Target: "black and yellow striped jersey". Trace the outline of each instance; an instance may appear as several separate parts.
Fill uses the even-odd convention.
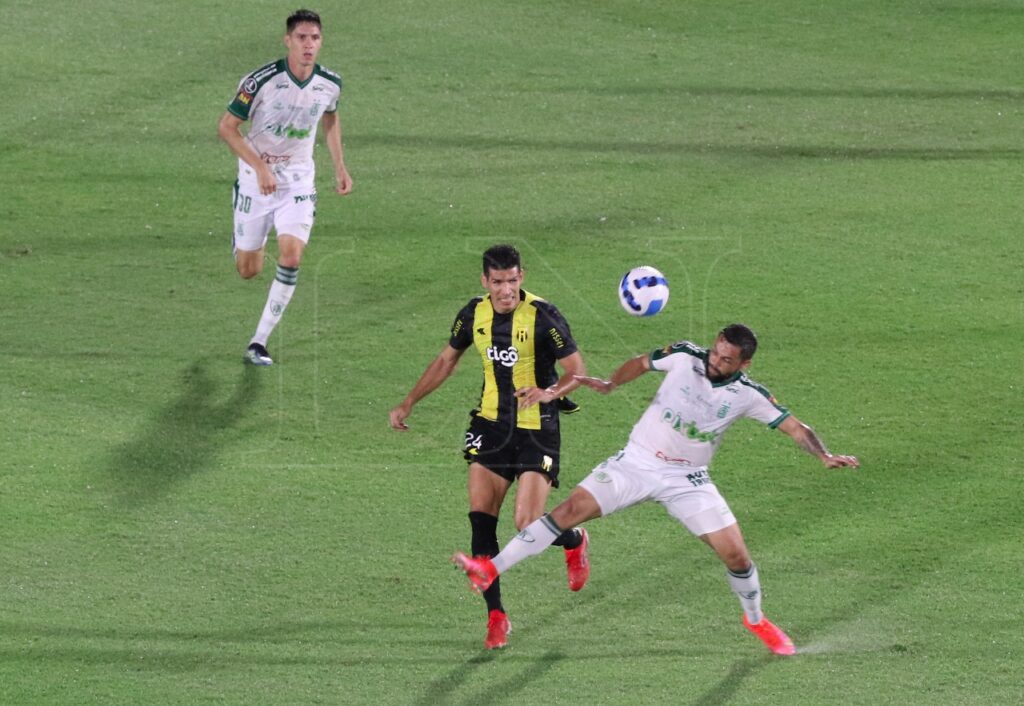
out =
[[[525,387],[547,388],[559,379],[554,363],[578,350],[567,322],[554,305],[522,289],[520,303],[513,312],[502,314],[495,312],[489,296],[475,297],[458,314],[452,326],[449,345],[460,352],[474,344],[482,357],[484,378],[480,403],[474,414],[485,419],[525,429],[558,429],[558,413],[557,402],[534,405],[527,409],[518,410],[514,390]]]

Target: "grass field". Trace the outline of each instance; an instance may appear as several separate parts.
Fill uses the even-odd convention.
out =
[[[543,1],[324,2],[324,63],[346,77],[341,116],[354,194],[332,197],[324,149],[318,220],[293,302],[269,345],[279,364],[255,371],[240,364],[274,270],[248,283],[235,276],[229,248],[234,162],[215,127],[241,75],[278,56],[286,6],[275,2],[125,3],[5,0],[0,33],[7,107],[0,116],[0,421],[0,703],[465,704],[1024,704],[1021,567],[1024,282],[1020,208],[1024,146],[1024,3],[1015,0],[800,2]],[[447,557],[470,546],[460,442],[481,376],[475,359],[414,410],[408,435],[389,431],[386,416],[445,342],[453,315],[478,289],[479,252],[500,240],[518,244],[527,264],[526,288],[554,301],[568,318],[593,374],[608,375],[624,358],[686,337],[706,344],[721,325],[740,319],[762,335],[752,373],[839,452],[859,455],[860,471],[826,471],[782,436],[745,421],[731,431],[713,469],[761,568],[766,612],[798,642],[797,657],[776,659],[742,628],[738,606],[713,555],[651,505],[593,523],[591,584],[570,595],[557,551],[518,566],[503,589],[515,630],[506,651],[483,652],[484,609]],[[562,498],[596,464],[620,447],[658,382],[651,375],[607,398],[580,391],[584,412],[564,422]],[[643,262],[660,267],[674,287],[667,311],[648,321],[621,313],[613,290],[624,269]]]

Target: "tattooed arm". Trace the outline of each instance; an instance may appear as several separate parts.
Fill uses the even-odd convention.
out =
[[[816,434],[813,429],[791,415],[781,423],[778,428],[789,436],[803,449],[808,453],[820,459],[827,468],[850,467],[856,468],[860,465],[856,456],[836,455],[830,453]]]

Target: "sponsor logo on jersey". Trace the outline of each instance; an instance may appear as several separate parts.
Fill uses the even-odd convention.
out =
[[[256,79],[250,76],[243,84],[242,91],[250,95],[250,96],[255,95],[258,89],[258,83]]]
[[[666,462],[671,464],[692,465],[692,462],[688,459],[680,457],[670,457],[660,450],[655,453],[656,457]]]
[[[694,486],[696,487],[712,483],[711,480],[706,471],[704,469],[687,474],[686,479]]]
[[[289,162],[291,158],[289,155],[272,155],[264,152],[260,154],[260,157],[263,162],[270,165],[285,164]]]
[[[501,364],[502,366],[511,368],[519,361],[519,352],[513,345],[507,349],[499,349],[496,345],[486,349],[486,353],[487,359]]]
[[[565,346],[564,340],[560,334],[555,328],[548,329],[552,339],[555,344],[556,348],[560,349]]]
[[[309,137],[311,133],[311,128],[298,128],[291,124],[286,126],[278,124],[273,130],[275,136],[296,139],[304,139]]]
[[[311,88],[315,92],[319,92],[327,90],[325,85],[320,84],[316,84]]]
[[[662,413],[661,421],[670,424],[673,430],[684,435],[689,439],[699,442],[710,443],[716,440],[719,435],[717,432],[709,431],[700,431],[695,421],[683,422],[679,414],[670,408],[665,408]]]
[[[281,90],[290,88],[289,87],[289,83],[286,81],[283,82],[279,82],[275,84],[275,89]]]

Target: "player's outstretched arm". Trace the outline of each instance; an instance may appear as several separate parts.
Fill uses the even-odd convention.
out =
[[[803,449],[810,454],[820,459],[825,466],[829,468],[846,467],[859,468],[859,461],[855,456],[831,454],[824,445],[813,429],[791,415],[781,423],[778,428],[789,436]]]
[[[390,411],[389,416],[390,425],[394,430],[404,431],[409,429],[404,420],[411,414],[412,409],[415,404],[440,386],[454,371],[461,356],[464,351],[457,350],[447,344],[436,358],[429,364],[413,388],[402,402]]]
[[[651,369],[649,357],[644,353],[627,361],[614,372],[609,380],[587,376],[576,376],[576,380],[582,385],[603,394],[608,394],[617,387],[636,379]]]

